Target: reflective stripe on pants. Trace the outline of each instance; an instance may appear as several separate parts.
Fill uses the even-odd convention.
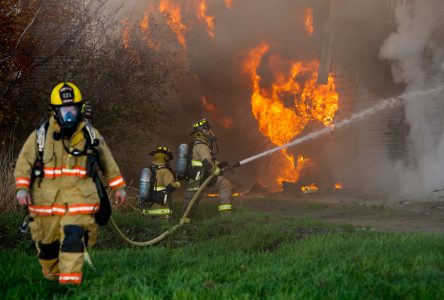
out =
[[[218,206],[218,210],[219,212],[223,211],[227,211],[232,209],[232,205],[230,204],[226,204],[224,205],[220,205]]]
[[[167,208],[162,208],[158,209],[153,209],[143,210],[143,214],[145,215],[154,216],[171,215],[172,213],[171,209]]]

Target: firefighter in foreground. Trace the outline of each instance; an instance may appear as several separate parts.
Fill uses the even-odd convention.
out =
[[[15,171],[15,176],[17,192],[16,197],[19,204],[27,207],[30,214],[30,223],[31,235],[38,251],[38,257],[44,277],[50,280],[59,281],[60,284],[80,284],[82,280],[82,271],[85,248],[96,243],[97,235],[97,226],[94,215],[100,210],[100,201],[95,180],[99,166],[108,184],[115,192],[115,203],[120,207],[125,201],[125,182],[107,145],[98,131],[82,119],[81,108],[83,103],[80,90],[73,83],[65,82],[54,87],[51,96],[52,114],[48,121],[44,122],[28,137],[18,158]]]
[[[170,163],[173,159],[173,153],[168,147],[160,146],[149,154],[153,156],[153,160],[151,166],[142,170],[140,185],[140,203],[143,208],[147,207],[147,209],[143,209],[143,214],[156,218],[169,220],[172,214],[172,203],[171,194],[180,187],[180,183],[175,180],[175,176]]]
[[[188,169],[188,185],[185,198],[185,210],[194,194],[199,188],[201,183],[211,174],[217,176],[208,185],[209,188],[215,188],[219,194],[219,201],[218,210],[221,215],[226,214],[231,212],[232,208],[232,185],[226,178],[222,176],[222,169],[229,166],[226,161],[220,163],[215,159],[218,151],[217,146],[217,138],[212,131],[209,123],[206,119],[202,119],[194,124],[191,135],[194,135],[195,140],[190,145],[188,151],[189,162]],[[198,204],[197,202],[191,212],[191,216]],[[191,222],[191,218],[183,220],[187,223]]]

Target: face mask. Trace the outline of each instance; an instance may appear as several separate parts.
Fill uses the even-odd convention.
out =
[[[61,106],[58,110],[58,119],[60,126],[64,129],[75,129],[80,121],[80,109],[78,105],[71,105],[67,106]]]

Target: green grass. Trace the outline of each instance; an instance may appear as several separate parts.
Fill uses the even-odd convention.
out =
[[[90,252],[98,273],[85,265],[84,282],[81,287],[65,287],[43,279],[34,252],[18,243],[7,249],[0,250],[0,287],[2,298],[9,299],[214,299],[251,299],[260,298],[283,299],[390,299],[394,298],[413,299],[442,299],[444,295],[444,237],[436,235],[384,233],[322,223],[308,218],[297,219],[275,215],[241,211],[231,217],[218,217],[204,218],[182,229],[162,244],[151,248],[134,248],[123,245],[109,229],[102,231],[102,239],[115,241]],[[0,216],[2,229],[15,224],[10,217]],[[134,226],[141,226],[137,220]]]

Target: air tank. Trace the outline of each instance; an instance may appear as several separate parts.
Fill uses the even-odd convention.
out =
[[[184,177],[186,175],[187,165],[187,158],[188,154],[189,146],[188,144],[182,144],[179,146],[178,153],[177,167],[176,169],[178,176]]]
[[[148,168],[143,168],[140,176],[139,191],[140,200],[143,202],[147,202],[149,199],[150,186],[150,182],[152,174],[152,171]]]

